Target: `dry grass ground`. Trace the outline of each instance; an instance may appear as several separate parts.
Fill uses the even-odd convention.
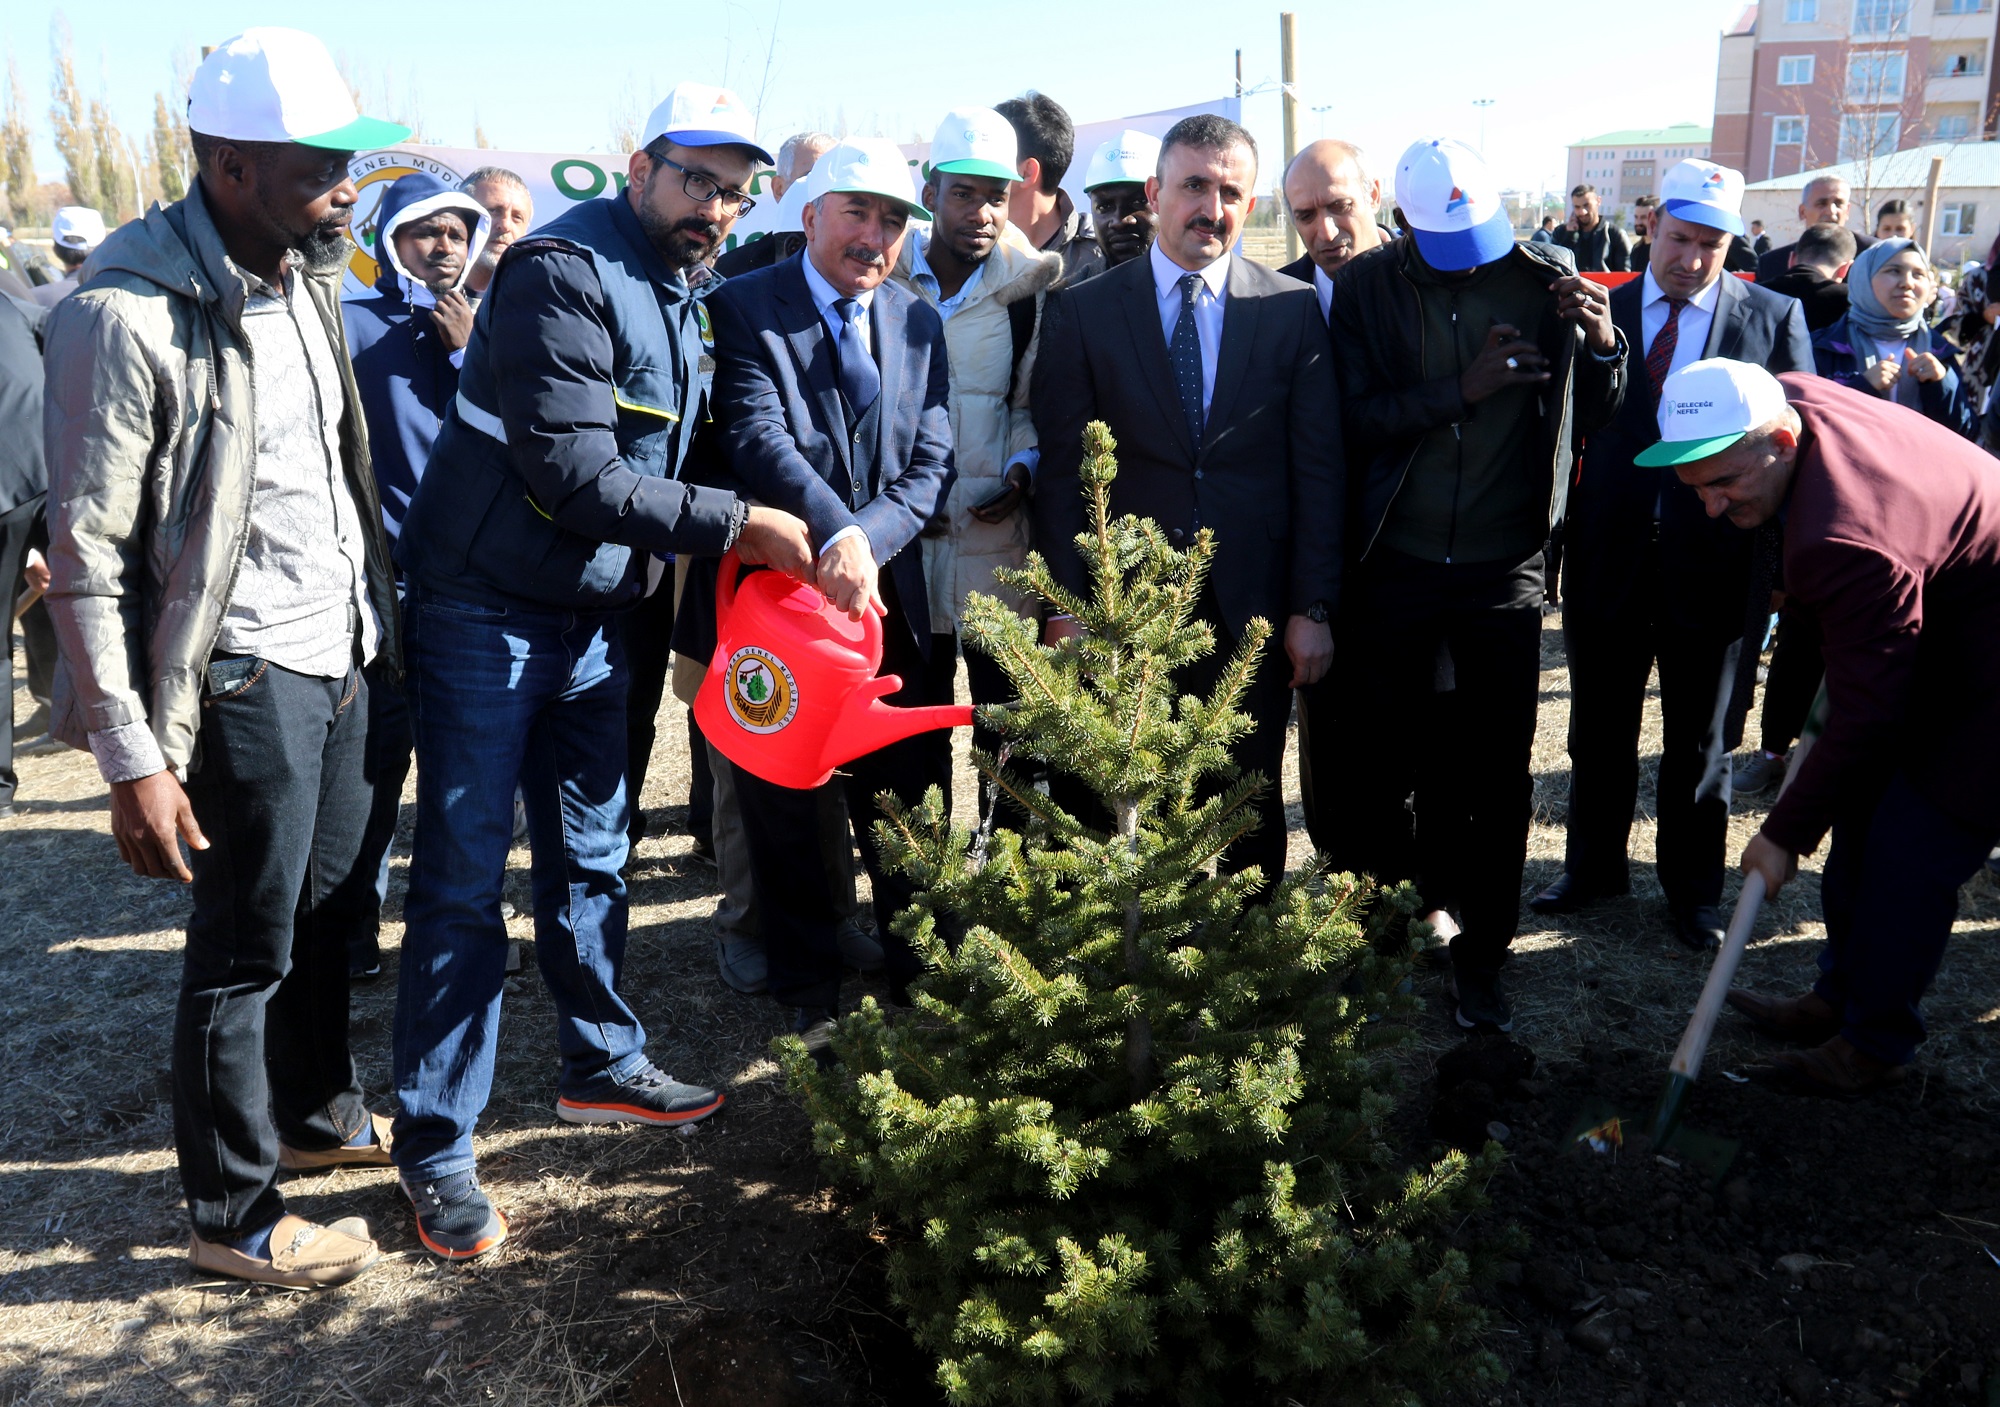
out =
[[[728,1086],[732,1107],[688,1136],[569,1129],[554,1122],[550,1010],[532,973],[511,986],[494,1098],[478,1142],[487,1181],[513,1221],[516,1238],[491,1260],[448,1269],[420,1254],[389,1173],[345,1173],[290,1183],[293,1206],[309,1215],[365,1214],[377,1223],[388,1255],[376,1270],[340,1293],[300,1296],[191,1275],[172,1147],[166,1071],[185,895],[122,871],[107,833],[107,798],[89,759],[72,751],[22,758],[20,813],[0,826],[0,1397],[0,1402],[124,1404],[583,1404],[616,1396],[635,1359],[715,1313],[774,1322],[774,1352],[819,1403],[889,1401],[843,1303],[867,1314],[848,1288],[868,1243],[838,1230],[838,1200],[813,1167],[804,1124],[780,1088],[766,1046],[781,1024],[773,1006],[727,992],[715,978],[708,922],[714,885],[677,832],[688,767],[678,706],[670,704],[647,802],[657,830],[637,856],[627,983],[663,1067]],[[1550,927],[1529,918],[1510,971],[1520,1038],[1548,1052],[1608,1041],[1669,1056],[1707,968],[1666,936],[1651,871],[1652,827],[1635,826],[1636,894],[1587,920]],[[1922,1057],[1930,1079],[1949,1078],[1988,1110],[2000,1104],[2000,899],[1984,876],[1973,883],[1929,1013],[1936,1033]],[[1528,884],[1539,887],[1559,869],[1566,790],[1567,680],[1554,621],[1547,632]],[[1749,979],[1787,989],[1808,981],[1817,937],[1815,866],[1766,913],[1745,968]],[[354,994],[355,1045],[367,1086],[387,1084],[397,922],[383,934],[391,973]],[[1737,1021],[1724,1020],[1708,1068],[1733,1069],[1760,1047]],[[1420,1048],[1441,1049],[1453,1041],[1440,995],[1416,1030]],[[516,852],[509,893],[525,909],[525,852]],[[1747,839],[1761,813],[1739,806],[1731,844]],[[390,917],[398,914],[405,852],[399,845]],[[1307,851],[1295,803],[1291,858]],[[1645,748],[1658,747],[1658,715],[1649,707]]]

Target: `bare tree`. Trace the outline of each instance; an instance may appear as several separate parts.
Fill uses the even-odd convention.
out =
[[[76,81],[72,41],[67,21],[58,15],[50,27],[54,65],[50,114],[56,148],[64,163],[66,179],[73,204],[103,209],[98,182],[98,163],[89,110]]]
[[[169,203],[180,200],[186,195],[192,163],[191,147],[185,121],[162,93],[156,93],[153,135],[151,139],[151,165],[155,172],[162,200]]]
[[[649,112],[637,84],[629,75],[613,102],[609,114],[609,130],[613,151],[629,154],[638,148],[642,126]]]
[[[476,111],[473,135],[474,146],[479,149],[490,149],[493,145],[489,138]]]
[[[5,183],[10,216],[15,222],[25,222],[32,217],[33,198],[37,183],[33,157],[33,138],[26,114],[17,62],[10,52],[7,63],[7,91],[4,120],[0,120],[0,155],[4,155],[6,170]]]
[[[130,143],[115,123],[102,97],[91,100],[89,107],[92,143],[96,160],[98,194],[104,203],[99,208],[108,221],[115,224],[137,214],[140,197],[137,158]]]

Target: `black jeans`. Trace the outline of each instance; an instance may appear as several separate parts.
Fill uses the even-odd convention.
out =
[[[7,628],[0,636],[0,697],[4,697],[9,707],[9,717],[0,723],[0,767],[0,805],[11,803],[18,785],[13,762],[12,706],[14,689],[12,645],[12,605],[22,584],[22,569],[43,505],[43,496],[38,495],[32,500],[0,515],[0,612],[6,616]]]
[[[1540,550],[1521,562],[1435,563],[1379,548],[1352,571],[1344,587],[1333,674],[1314,690],[1329,695],[1328,728],[1312,730],[1311,744],[1324,846],[1335,868],[1374,875],[1383,882],[1422,881],[1428,908],[1433,891],[1458,903],[1463,931],[1451,942],[1454,963],[1477,974],[1496,973],[1517,930],[1532,804],[1531,756],[1538,700],[1544,561]],[[1447,828],[1449,843],[1419,842],[1408,803],[1413,791]],[[1453,687],[1441,704],[1439,667],[1448,652]],[[1433,727],[1442,717],[1454,725],[1442,733]]]
[[[1768,671],[1760,723],[1760,747],[1778,756],[1787,753],[1802,733],[1825,671],[1818,619],[1805,610],[1790,606],[1782,613]]]
[[[175,1026],[173,1069],[176,1151],[193,1226],[204,1239],[236,1239],[271,1222],[285,1211],[276,1183],[278,1141],[306,1150],[334,1147],[364,1129],[368,1120],[348,1043],[347,937],[372,912],[374,876],[359,863],[372,792],[363,774],[367,711],[366,686],[358,667],[339,680],[303,676],[257,660],[219,657],[211,664],[186,792],[210,849],[192,852],[193,898]]]
[[[414,743],[407,702],[400,688],[378,661],[367,668],[367,739],[364,756],[364,774],[372,797],[359,862],[362,871],[372,877],[372,915],[347,936],[350,967],[366,969],[380,964],[380,916],[387,899],[391,849],[399,816],[402,792],[412,764]]]
[[[1017,693],[998,661],[976,648],[963,648],[970,697],[974,705],[1013,702]],[[927,695],[936,702],[947,703],[954,699],[957,665],[961,655],[961,641],[957,633],[932,633],[931,657],[927,664]],[[949,816],[953,799],[952,754],[954,730],[938,730],[925,736],[928,783],[940,787]],[[1003,738],[975,717],[971,740],[974,747],[997,757]],[[975,769],[979,821],[984,821],[992,804],[987,779]],[[1023,757],[1010,760],[1009,769],[1029,782],[1040,773],[1038,765]],[[1002,820],[1016,829],[1025,829],[1027,814],[1009,802]]]
[[[627,758],[627,792],[631,809],[628,830],[628,848],[635,848],[646,832],[647,822],[640,803],[656,738],[656,717],[664,698],[671,661],[669,643],[673,632],[675,612],[672,568],[651,596],[640,599],[621,617],[619,625],[629,676],[628,710],[626,718]]]
[[[1676,620],[1657,590],[1659,547],[1655,543],[1625,608],[1614,615],[1592,617],[1573,602],[1565,617],[1564,639],[1572,693],[1568,748],[1572,769],[1565,866],[1574,883],[1593,892],[1622,892],[1629,887],[1628,846],[1638,792],[1640,735],[1648,675],[1657,661],[1663,729],[1656,783],[1656,870],[1670,910],[1677,913],[1719,904],[1722,891],[1729,805],[1726,792],[1718,788],[1698,800],[1696,794],[1705,775],[1727,767],[1720,694],[1733,682],[1729,645],[1742,621],[1723,621],[1703,631]]]

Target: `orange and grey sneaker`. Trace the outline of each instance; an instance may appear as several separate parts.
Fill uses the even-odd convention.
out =
[[[490,1251],[507,1239],[508,1224],[479,1187],[475,1171],[468,1170],[432,1181],[402,1180],[402,1189],[413,1205],[420,1242],[433,1254],[450,1261],[470,1259]]]
[[[635,1123],[660,1126],[689,1124],[701,1120],[722,1107],[726,1097],[717,1090],[681,1083],[648,1062],[637,1072],[621,1081],[603,1075],[582,1088],[581,1092],[560,1095],[556,1109],[558,1119],[574,1124],[604,1124]]]
[[[260,1254],[243,1250],[240,1244],[206,1240],[197,1233],[191,1237],[190,1260],[196,1269],[254,1282],[305,1290],[336,1286],[356,1277],[379,1259],[379,1250],[362,1218],[346,1218],[323,1226],[289,1213],[276,1221]]]
[[[347,1143],[325,1150],[305,1150],[294,1148],[280,1141],[278,1157],[279,1168],[288,1171],[303,1171],[350,1167],[385,1167],[391,1165],[392,1122],[381,1115],[371,1113],[370,1141],[361,1144]]]

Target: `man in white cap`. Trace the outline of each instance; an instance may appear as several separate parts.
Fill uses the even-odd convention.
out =
[[[1813,370],[1809,331],[1799,302],[1724,273],[1727,250],[1741,232],[1742,175],[1733,170],[1691,158],[1664,173],[1647,268],[1610,294],[1611,318],[1634,353],[1635,373],[1618,418],[1591,436],[1583,470],[1570,492],[1566,530],[1564,640],[1572,692],[1568,746],[1572,765],[1564,873],[1529,901],[1537,913],[1566,914],[1629,892],[1628,843],[1638,795],[1641,720],[1649,672],[1658,663],[1663,731],[1655,798],[1656,866],[1671,933],[1697,952],[1719,942],[1731,740],[1717,701],[1731,690],[1732,645],[1744,636],[1751,581],[1749,535],[1703,514],[1694,494],[1662,469],[1647,470],[1636,456],[1659,437],[1654,415],[1660,386],[1677,367],[1718,355],[1784,372]]]
[[[1624,391],[1626,344],[1612,324],[1603,290],[1577,276],[1567,249],[1516,241],[1496,182],[1477,153],[1455,140],[1423,139],[1397,161],[1394,190],[1404,236],[1353,260],[1334,283],[1330,319],[1352,475],[1347,562],[1330,714],[1310,730],[1315,769],[1342,776],[1338,805],[1320,811],[1313,836],[1339,867],[1417,883],[1428,904],[1459,910],[1451,951],[1459,1024],[1509,1029],[1512,1017],[1498,980],[1517,922],[1531,812],[1530,760],[1538,695],[1545,544],[1571,478],[1578,431],[1593,431],[1615,415]],[[1440,815],[1455,819],[1459,843],[1418,848],[1406,804],[1422,764],[1437,784],[1419,792],[1421,828]],[[1459,729],[1439,737],[1429,728],[1441,660],[1449,657]]]
[[[707,315],[687,282],[752,202],[746,188],[766,153],[756,142],[749,108],[728,89],[684,82],[651,113],[623,190],[578,205],[507,251],[480,306],[452,402],[398,539],[409,621],[409,696],[418,772],[418,818],[407,894],[396,1029],[397,1165],[426,1249],[449,1260],[481,1255],[506,1237],[506,1224],[478,1183],[471,1134],[489,1093],[508,944],[500,906],[518,778],[528,819],[538,956],[556,1010],[561,1058],[556,1115],[565,1122],[675,1126],[707,1116],[724,1102],[718,1090],[675,1080],[646,1058],[646,1033],[619,988],[626,932],[628,662],[620,634],[623,616],[660,577],[659,553],[739,553],[800,575],[810,569],[804,526],[794,517],[682,479],[693,428],[707,418],[700,365],[709,340]]]
[[[102,215],[93,208],[85,206],[63,206],[55,212],[52,222],[52,245],[54,256],[66,271],[61,279],[34,289],[34,298],[45,307],[53,307],[78,288],[81,268],[88,258],[105,240],[107,233]]]
[[[926,678],[933,641],[923,552],[911,549],[923,527],[944,508],[954,472],[943,322],[931,305],[891,279],[911,217],[929,215],[914,197],[909,166],[893,142],[850,137],[822,155],[807,182],[805,255],[727,282],[710,299],[716,346],[715,417],[732,475],[745,494],[801,515],[810,532],[814,582],[833,604],[854,618],[879,606],[884,612],[882,674],[902,677],[891,705],[932,703]],[[819,853],[820,796],[767,782],[738,767],[733,774],[758,894],[770,996],[791,1010],[793,1029],[824,1054],[842,979],[834,886],[825,866],[798,861]],[[844,787],[853,824],[866,835],[885,790],[914,805],[929,780],[922,739],[908,739],[849,762],[830,786]],[[884,869],[875,844],[862,847],[892,990],[900,991],[919,972],[916,956],[890,925],[913,894],[909,880]],[[704,615],[692,576],[681,624],[698,627]],[[710,658],[713,632],[684,638],[694,659]]]
[[[356,190],[347,173],[352,152],[401,141],[407,129],[361,116],[324,45],[298,30],[258,27],[227,41],[205,57],[192,82],[187,116],[198,177],[184,199],[123,227],[96,252],[90,281],[53,310],[47,335],[46,443],[51,477],[51,613],[61,644],[53,730],[92,753],[110,789],[114,840],[136,873],[192,883],[173,1060],[176,1147],[199,1270],[301,1288],[339,1283],[367,1268],[377,1249],[358,1219],[319,1227],[285,1211],[277,1170],[387,1164],[386,1121],[366,1109],[348,1047],[345,939],[366,917],[371,879],[357,865],[370,797],[363,770],[368,663],[396,670],[399,626],[387,545],[337,302]]]
[[[1035,435],[1028,404],[1029,382],[1045,297],[1063,274],[1060,254],[1032,250],[1008,229],[1009,194],[1016,180],[1016,137],[1012,126],[993,109],[969,108],[948,113],[934,135],[921,200],[933,212],[929,232],[905,239],[894,277],[940,313],[948,357],[956,476],[943,509],[923,530],[922,549],[930,606],[932,695],[949,700],[960,654],[959,629],[968,594],[975,591],[998,597],[1026,615],[1034,608],[1019,593],[995,580],[995,570],[1022,566],[1031,544],[1027,495],[1032,481]],[[995,660],[980,651],[963,653],[974,704],[1005,702],[1013,691]],[[923,736],[936,781],[948,799],[952,792],[950,732],[938,731]],[[996,754],[1001,740],[982,724],[974,727],[974,745]]]
[[[1036,541],[1057,579],[1073,592],[1088,593],[1088,572],[1074,539],[1086,526],[1080,474],[1086,425],[1103,420],[1118,440],[1119,473],[1110,492],[1111,511],[1153,518],[1174,548],[1185,549],[1208,528],[1216,549],[1197,610],[1216,638],[1215,650],[1176,674],[1178,689],[1206,698],[1254,617],[1274,623],[1277,638],[1260,661],[1241,705],[1253,726],[1231,751],[1236,766],[1267,781],[1256,803],[1256,827],[1228,848],[1221,860],[1228,873],[1258,868],[1266,893],[1284,877],[1288,834],[1279,782],[1292,689],[1318,680],[1332,657],[1329,617],[1339,598],[1344,477],[1331,349],[1310,290],[1231,251],[1256,201],[1257,150],[1250,132],[1222,116],[1204,113],[1181,120],[1166,132],[1149,189],[1160,231],[1147,255],[1101,274],[1051,300],[1033,377],[1033,409],[1042,461],[1035,493]],[[1095,798],[1074,796],[1073,780],[1058,771],[1051,778],[1052,797],[1091,816]],[[1060,616],[1044,625],[1050,644],[1077,631],[1076,623]]]
[[[1369,173],[1361,148],[1347,142],[1324,138],[1301,149],[1286,170],[1282,186],[1287,213],[1305,246],[1305,255],[1279,271],[1313,285],[1324,316],[1330,309],[1334,276],[1358,256],[1385,242],[1391,236],[1377,224],[1381,190],[1380,180]]]
[[[1774,1055],[1768,1067],[1788,1089],[1850,1098],[1902,1080],[1926,1032],[1919,1005],[1940,964],[1959,896],[2000,837],[2000,602],[2000,480],[1986,451],[1918,412],[1808,374],[1776,376],[1753,364],[1710,358],[1676,370],[1663,385],[1658,418],[1662,437],[1633,462],[1670,471],[1715,515],[1738,528],[1778,533],[1787,603],[1814,616],[1823,634],[1826,725],[1742,855],[1741,869],[1760,873],[1774,896],[1830,832],[1820,890],[1826,933],[1816,986],[1798,998],[1732,990],[1729,1002],[1767,1032],[1806,1048]]]
[[[1158,219],[1147,194],[1147,183],[1156,172],[1160,149],[1159,138],[1130,128],[1098,146],[1087,168],[1084,189],[1091,206],[1090,215],[1106,269],[1146,255],[1158,233]]]

